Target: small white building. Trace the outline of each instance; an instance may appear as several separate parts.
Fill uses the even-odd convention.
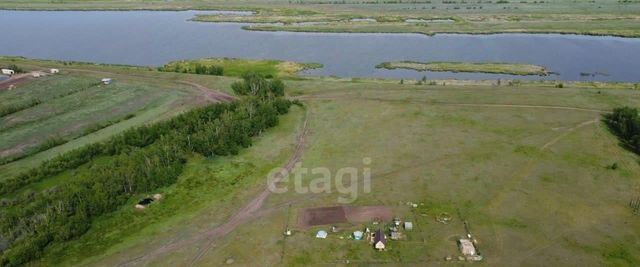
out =
[[[15,73],[15,71],[10,69],[1,69],[2,74],[5,75],[14,75]]]
[[[50,70],[51,75],[52,74],[56,74],[59,73],[59,69],[53,68],[51,69]]]
[[[458,242],[458,244],[462,254],[466,256],[471,256],[476,255],[476,251],[475,247],[470,239],[460,239]]]
[[[326,231],[322,230],[321,230],[317,232],[316,237],[317,238],[325,239],[328,235],[328,233]]]
[[[112,79],[110,78],[103,78],[101,81],[103,84],[108,85],[111,83],[112,83]]]
[[[354,233],[353,231],[353,236],[354,240],[362,240],[364,235],[365,234],[361,231],[355,231]]]
[[[412,222],[404,222],[404,226],[405,230],[409,231],[413,229],[413,225]]]

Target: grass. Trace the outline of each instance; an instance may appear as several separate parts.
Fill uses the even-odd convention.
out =
[[[526,64],[502,63],[477,63],[455,62],[426,62],[404,61],[396,61],[394,62],[385,62],[376,66],[377,68],[394,69],[409,69],[419,71],[453,72],[464,72],[487,73],[507,74],[516,75],[534,75],[545,76],[550,73],[548,70],[541,66]]]
[[[304,109],[294,107],[291,113],[283,117],[279,126],[266,132],[255,140],[255,145],[236,156],[214,158],[192,157],[176,185],[158,190],[165,198],[142,212],[134,211],[133,205],[140,195],[119,211],[101,218],[86,235],[76,240],[50,248],[35,266],[68,265],[114,266],[176,241],[193,238],[219,225],[264,188],[266,174],[274,167],[283,165],[291,155],[302,120],[307,117],[310,129],[302,162],[304,167],[327,167],[333,175],[342,167],[364,168],[362,158],[371,157],[372,192],[359,194],[352,205],[385,205],[391,207],[396,215],[414,223],[414,231],[407,233],[407,240],[391,242],[388,251],[376,252],[364,241],[354,241],[345,237],[366,225],[340,224],[341,232],[324,240],[314,239],[315,231],[331,227],[295,228],[298,209],[335,205],[339,196],[347,196],[334,188],[331,193],[299,194],[294,191],[292,182],[285,183],[290,189],[288,193],[270,195],[260,215],[222,238],[197,261],[196,265],[220,265],[231,258],[239,265],[298,266],[351,264],[366,265],[418,265],[441,264],[444,256],[458,256],[455,239],[466,234],[463,220],[468,222],[470,230],[479,241],[487,265],[569,265],[578,261],[590,265],[639,265],[639,259],[632,253],[639,250],[640,223],[627,206],[629,199],[637,194],[638,157],[620,147],[615,139],[600,122],[582,124],[600,119],[601,111],[624,105],[639,106],[640,100],[632,84],[569,82],[557,89],[554,82],[529,81],[495,84],[491,81],[436,81],[435,85],[400,84],[395,80],[320,78],[285,80],[288,94],[297,96],[306,104]],[[127,67],[79,65],[66,68],[115,72],[116,83],[133,75],[138,82],[163,85],[166,79],[195,81],[208,87],[227,90],[234,77],[169,73]],[[15,163],[28,166],[44,155],[100,139],[94,135],[157,118],[158,110],[152,110],[134,117]],[[147,265],[189,265],[199,249],[208,244],[208,240],[201,240],[154,258]],[[23,189],[33,191],[44,190],[73,177],[72,171]],[[444,212],[450,214],[454,220],[445,226],[434,219]],[[293,236],[285,238],[281,232],[288,227],[294,230]],[[619,166],[614,170],[607,168],[613,161]],[[307,185],[312,177],[303,177],[302,184]],[[406,202],[418,203],[418,208],[409,207]],[[24,61],[36,66],[39,61]]]
[[[210,58],[212,59],[189,60],[177,61],[171,62],[162,67],[161,70],[166,71],[194,73],[197,65],[209,67],[210,66],[223,67],[223,76],[239,77],[247,72],[254,72],[269,77],[294,77],[299,72],[307,69],[320,68],[323,66],[318,63],[299,63],[287,61],[273,60],[254,60],[230,58]]]
[[[186,85],[177,84],[170,80],[140,81],[140,77],[135,77],[135,71],[125,75],[108,72],[110,68],[126,69],[122,67],[96,66],[100,70],[76,69],[70,65],[51,61],[33,61],[15,58],[2,58],[0,63],[11,62],[27,66],[32,69],[45,69],[53,65],[63,70],[61,74],[32,79],[20,84],[15,89],[0,91],[0,99],[3,105],[15,105],[37,99],[38,103],[4,116],[0,117],[0,151],[3,163],[0,167],[0,179],[10,177],[30,166],[34,166],[51,157],[80,145],[101,140],[128,128],[150,122],[202,103],[202,101],[193,101],[200,93]],[[116,82],[107,86],[97,84],[100,78],[107,75],[114,76]]]

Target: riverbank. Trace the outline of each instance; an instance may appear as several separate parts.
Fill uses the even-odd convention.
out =
[[[491,73],[498,74],[520,75],[524,76],[529,75],[548,76],[551,72],[544,67],[536,65],[526,64],[502,63],[479,63],[457,62],[426,62],[404,61],[396,61],[394,62],[385,62],[376,66],[376,68],[393,69],[407,69],[419,71],[453,72]]]

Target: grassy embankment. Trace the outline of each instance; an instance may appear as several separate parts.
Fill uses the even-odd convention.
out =
[[[501,63],[476,63],[454,62],[426,62],[404,61],[397,61],[393,62],[385,62],[376,66],[376,68],[393,69],[409,69],[419,71],[453,72],[463,72],[486,73],[520,75],[534,75],[545,76],[551,74],[548,70],[542,66],[527,64]]]
[[[637,175],[640,171],[636,156],[620,147],[612,134],[598,121],[604,111],[623,105],[638,106],[640,101],[631,83],[565,83],[563,88],[556,88],[553,82],[516,82],[495,86],[489,81],[436,81],[435,85],[418,85],[410,81],[400,84],[393,80],[310,78],[302,80],[287,80],[288,92],[306,102],[306,110],[296,108],[282,119],[282,123],[257,139],[254,145],[237,156],[212,158],[192,157],[176,184],[159,190],[166,198],[143,212],[132,209],[133,200],[117,212],[100,218],[84,237],[49,248],[35,265],[117,265],[175,241],[193,238],[223,222],[263,188],[265,175],[271,168],[282,165],[292,153],[295,136],[306,113],[311,129],[303,159],[304,167],[327,167],[334,172],[341,167],[362,167],[362,157],[372,157],[373,192],[359,194],[353,205],[386,205],[392,207],[397,215],[413,221],[416,229],[407,233],[407,240],[392,242],[387,252],[376,253],[366,243],[337,238],[365,225],[340,225],[341,232],[323,240],[313,238],[316,230],[328,228],[295,229],[296,213],[299,208],[335,205],[339,192],[311,195],[292,192],[272,195],[267,201],[264,214],[221,239],[196,264],[219,265],[232,257],[240,265],[294,265],[351,263],[370,264],[437,264],[446,255],[457,255],[454,237],[464,235],[463,219],[468,222],[489,265],[568,265],[579,260],[588,264],[637,265],[640,260],[632,252],[639,250],[640,226],[626,205],[637,193]],[[124,67],[87,65],[82,68],[134,75],[143,81],[150,79],[191,80],[212,88],[225,89],[237,78],[162,72]],[[152,259],[151,264],[189,265],[199,248],[206,246],[206,240],[179,248]],[[450,213],[455,220],[446,226],[436,222],[434,217],[442,212]],[[34,185],[30,190],[40,190],[56,185],[56,178]],[[281,233],[288,225],[294,228],[294,236],[285,239]],[[415,210],[406,205],[407,201],[421,204]],[[606,167],[614,163],[620,166],[614,170]]]
[[[640,2],[611,0],[578,2],[569,0],[528,1],[436,1],[430,0],[409,2],[381,1],[372,2],[350,1],[345,2],[305,0],[291,2],[287,0],[247,1],[240,3],[228,0],[212,1],[146,1],[140,0],[128,1],[122,0],[100,1],[65,1],[61,2],[41,0],[20,1],[16,0],[9,0],[0,2],[0,8],[8,9],[49,10],[187,10],[199,9],[238,10],[251,10],[258,13],[254,16],[212,15],[198,16],[194,20],[218,22],[283,23],[283,25],[255,25],[247,28],[253,30],[313,32],[380,32],[433,34],[442,33],[464,33],[479,34],[502,33],[554,33],[640,37],[640,31],[637,26],[640,9]],[[368,18],[376,21],[351,21],[359,18]],[[440,19],[452,19],[453,23],[443,23]]]
[[[196,73],[197,66],[202,66],[206,68],[211,67],[218,67],[222,68],[222,75],[227,76],[239,77],[248,71],[254,72],[268,77],[289,78],[295,78],[298,72],[308,69],[321,68],[323,64],[315,63],[301,63],[277,60],[254,60],[230,58],[210,58],[212,59],[189,60],[175,61],[169,63],[158,69],[161,71],[187,73]]]

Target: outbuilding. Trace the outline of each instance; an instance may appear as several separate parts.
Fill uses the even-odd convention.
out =
[[[14,75],[15,73],[15,71],[11,69],[1,69],[2,74],[5,75]]]
[[[361,231],[355,231],[354,233],[353,231],[353,236],[354,240],[362,240],[364,235],[365,234]]]
[[[374,243],[374,248],[379,250],[381,251],[385,249],[386,247],[386,237],[384,231],[380,229],[378,229],[374,234],[374,240],[373,245]]]
[[[409,231],[413,229],[413,225],[412,222],[404,222],[404,226],[405,230]]]
[[[112,83],[112,79],[110,78],[103,78],[101,81],[103,84],[108,85],[111,83]]]
[[[50,71],[51,74],[55,74],[59,73],[59,69],[53,68],[51,68]]]
[[[326,231],[322,230],[321,230],[317,232],[316,237],[316,238],[320,238],[323,239],[327,238],[328,234]]]

